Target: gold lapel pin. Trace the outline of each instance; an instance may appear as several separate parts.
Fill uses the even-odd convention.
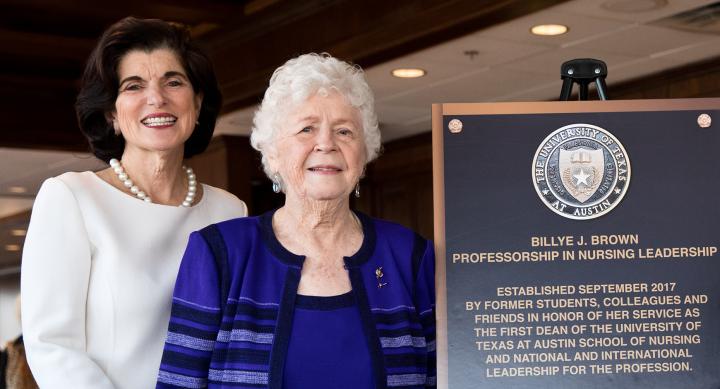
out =
[[[382,271],[382,267],[378,267],[375,271],[375,273],[378,283],[378,285],[377,285],[379,289],[387,285],[387,283],[386,282],[382,282],[382,278],[384,275]]]

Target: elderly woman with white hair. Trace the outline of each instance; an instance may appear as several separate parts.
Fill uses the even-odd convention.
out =
[[[350,209],[350,195],[359,195],[359,184],[366,164],[379,154],[380,140],[373,95],[361,69],[324,54],[307,54],[292,59],[276,70],[255,117],[251,140],[253,146],[262,153],[262,164],[276,192],[285,192],[285,204],[280,208],[257,217],[235,219],[215,224],[192,234],[176,281],[171,318],[157,387],[310,388],[414,388],[435,386],[434,253],[432,243],[400,225],[376,219]]]

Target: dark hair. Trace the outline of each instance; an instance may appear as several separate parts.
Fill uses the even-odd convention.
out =
[[[120,59],[131,50],[141,50],[149,52],[155,49],[166,48],[175,52],[187,75],[195,93],[202,93],[203,97],[197,124],[184,146],[184,157],[188,158],[205,150],[210,142],[222,103],[222,97],[211,61],[205,53],[191,41],[189,31],[184,27],[157,19],[139,19],[132,17],[127,17],[110,26],[102,35],[87,62],[75,106],[80,129],[87,139],[95,156],[106,162],[113,158],[120,158],[124,150],[126,140],[120,135],[116,135],[109,116],[114,111],[119,85],[117,70]]]

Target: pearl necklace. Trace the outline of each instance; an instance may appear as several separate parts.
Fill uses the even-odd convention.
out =
[[[108,162],[117,176],[126,188],[139,199],[140,199],[148,203],[152,202],[150,196],[136,186],[124,170],[119,160],[113,158]],[[188,190],[185,198],[181,205],[184,207],[190,207],[193,203],[196,193],[197,184],[196,177],[191,168],[183,165],[182,168],[186,173],[188,178]]]

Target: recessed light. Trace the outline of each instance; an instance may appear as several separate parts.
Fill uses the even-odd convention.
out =
[[[398,68],[393,70],[392,71],[392,76],[400,78],[417,78],[426,75],[426,71],[422,69],[418,68]]]
[[[8,192],[18,194],[26,193],[27,191],[28,190],[24,187],[18,186],[12,186],[8,188]]]
[[[541,24],[539,25],[533,26],[530,30],[532,34],[536,35],[545,36],[553,36],[565,34],[569,29],[567,26],[559,24]]]
[[[9,232],[12,236],[21,237],[26,236],[27,230],[23,229],[13,229]]]
[[[20,251],[21,248],[20,245],[16,244],[9,244],[5,245],[5,251],[15,252]]]

